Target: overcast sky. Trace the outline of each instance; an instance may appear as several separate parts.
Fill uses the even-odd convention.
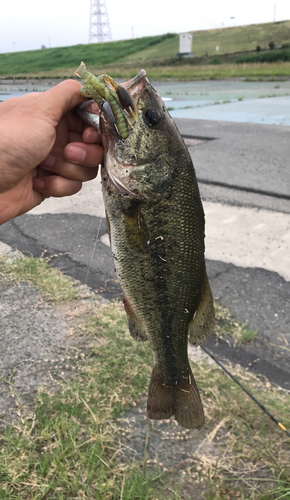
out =
[[[245,0],[238,2],[231,0],[205,0],[197,2],[186,0],[179,0],[175,2],[170,2],[163,0],[106,0],[112,35],[113,40],[132,38],[132,34],[136,37],[174,32],[180,32],[256,23],[273,22],[275,9],[275,21],[290,19],[290,0]],[[42,45],[54,47],[88,43],[90,8],[90,0],[20,0],[7,0],[1,2],[0,31],[0,52],[6,52],[37,49]]]

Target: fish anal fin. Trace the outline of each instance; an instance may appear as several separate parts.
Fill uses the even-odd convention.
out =
[[[207,274],[205,269],[204,276],[202,285],[201,294],[197,309],[192,319],[189,324],[189,339],[190,343],[194,345],[198,345],[205,341],[208,336],[214,331],[215,323],[215,314],[213,302],[213,298],[208,279]]]
[[[145,342],[148,338],[143,325],[139,318],[138,318],[125,294],[123,296],[123,300],[124,306],[127,316],[128,328],[131,335],[135,340],[141,341]]]
[[[149,418],[154,420],[167,419],[174,415],[179,424],[186,428],[195,428],[200,429],[204,424],[204,414],[199,392],[190,368],[189,369],[190,373],[187,377],[183,377],[173,385],[168,385],[158,370],[154,366],[149,389],[147,408],[147,413]]]

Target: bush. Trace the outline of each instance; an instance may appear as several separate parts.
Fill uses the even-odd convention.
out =
[[[219,57],[216,56],[212,58],[210,62],[210,64],[216,65],[217,64],[221,64],[221,61]]]
[[[268,45],[270,50],[273,50],[275,47],[275,43],[272,41],[270,41]]]
[[[236,63],[249,63],[266,62],[271,63],[269,62],[286,61],[290,61],[290,50],[285,49],[283,50],[279,50],[268,52],[255,53],[242,56],[240,56],[236,59]]]
[[[261,50],[261,49],[260,45],[257,45],[256,50],[258,52],[262,51]]]

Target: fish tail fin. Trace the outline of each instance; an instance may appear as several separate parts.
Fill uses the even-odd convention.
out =
[[[174,396],[175,386],[167,386],[162,376],[157,369],[155,365],[153,369],[150,383],[149,388],[147,406],[147,413],[149,418],[154,420],[167,419],[171,417],[175,412],[174,400]]]
[[[186,428],[201,428],[204,424],[204,414],[199,392],[190,368],[190,374],[180,380],[174,385],[168,385],[158,371],[154,366],[149,389],[147,408],[147,413],[149,418],[154,420],[167,419],[174,415],[179,424]]]
[[[179,424],[186,428],[195,428],[199,429],[203,427],[205,421],[203,408],[198,389],[193,375],[190,368],[190,374],[179,383],[176,388],[176,397],[175,414],[175,418]]]

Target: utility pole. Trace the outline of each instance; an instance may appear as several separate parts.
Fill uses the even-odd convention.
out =
[[[273,20],[275,23],[276,11],[276,3],[274,6],[274,16]]]
[[[106,4],[106,0],[91,0],[90,5],[90,14],[89,37],[89,43],[99,43],[113,40],[112,39],[110,24]]]

